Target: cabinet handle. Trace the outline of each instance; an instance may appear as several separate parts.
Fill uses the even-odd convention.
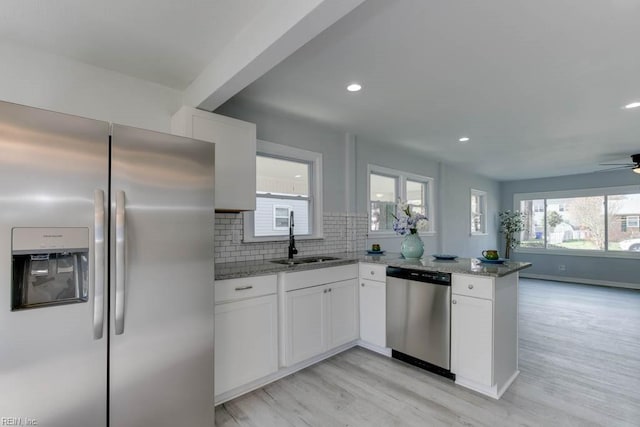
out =
[[[237,291],[248,290],[253,288],[253,286],[251,285],[247,285],[249,286],[245,286],[237,287],[234,289]]]
[[[363,283],[361,283],[361,286],[363,287],[366,285]]]
[[[457,301],[456,300],[452,300],[452,304],[457,304]]]
[[[371,276],[372,275],[375,275],[375,271],[371,270],[373,271],[370,271]]]
[[[331,292],[333,290],[330,288],[329,287],[328,292]]]
[[[323,293],[327,293],[327,289],[326,288],[323,292]]]
[[[474,285],[473,287],[473,284],[469,284],[468,287],[469,289],[473,289]]]

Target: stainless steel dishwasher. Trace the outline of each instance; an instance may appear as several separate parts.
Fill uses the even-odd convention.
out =
[[[455,379],[455,375],[450,372],[450,335],[451,273],[414,270],[405,268],[387,267],[386,292],[387,344],[392,350],[392,357],[449,378]]]

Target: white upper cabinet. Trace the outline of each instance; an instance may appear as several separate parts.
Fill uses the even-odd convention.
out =
[[[184,106],[172,117],[171,124],[172,133],[196,139],[213,142],[216,144],[215,157],[215,210],[222,212],[227,211],[231,212],[255,210],[256,206],[256,128],[255,124],[200,110],[190,107]]]

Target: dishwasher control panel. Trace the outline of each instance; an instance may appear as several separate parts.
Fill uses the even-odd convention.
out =
[[[388,277],[393,277],[410,280],[451,286],[451,274],[449,273],[434,271],[430,271],[410,269],[402,267],[387,267],[386,273]]]

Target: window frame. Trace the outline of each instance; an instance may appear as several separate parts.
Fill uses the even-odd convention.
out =
[[[407,180],[418,183],[425,184],[423,198],[425,202],[429,226],[428,230],[419,231],[421,236],[431,236],[436,235],[436,208],[434,204],[435,182],[434,178],[415,174],[397,170],[368,163],[367,168],[366,190],[367,198],[368,236],[377,237],[390,237],[399,236],[392,230],[387,230],[377,231],[371,230],[371,174],[380,175],[396,179],[396,197],[407,201],[406,186]]]
[[[640,258],[640,253],[631,251],[614,250],[608,249],[609,245],[609,221],[608,196],[631,194],[640,194],[638,186],[620,186],[616,187],[588,188],[582,189],[525,193],[514,193],[513,198],[513,210],[520,210],[520,201],[542,199],[545,201],[545,213],[544,222],[546,236],[547,210],[546,208],[548,199],[555,199],[604,196],[604,222],[605,238],[604,243],[605,249],[601,250],[597,249],[591,250],[559,249],[538,248],[516,247],[514,251],[520,253],[528,253],[548,255],[580,256],[593,257],[616,258],[636,259]]]
[[[303,240],[320,239],[324,238],[323,229],[323,185],[322,166],[323,154],[294,147],[284,145],[262,140],[256,140],[256,157],[260,155],[298,162],[302,162],[309,163],[309,223],[311,230],[311,234],[295,234],[296,240]],[[254,231],[254,222],[255,216],[253,211],[245,211],[243,214],[243,242],[264,242],[287,241],[289,235],[275,236],[255,236]],[[258,197],[257,191],[254,197]]]
[[[470,214],[470,228],[471,226],[470,235],[473,236],[488,236],[487,227],[487,199],[488,195],[487,191],[479,190],[471,188],[470,191],[470,204],[469,208]],[[474,216],[475,212],[472,211],[473,203],[472,199],[475,197],[478,197],[480,201],[482,218],[481,223],[481,231],[474,231],[472,224],[474,220]]]

